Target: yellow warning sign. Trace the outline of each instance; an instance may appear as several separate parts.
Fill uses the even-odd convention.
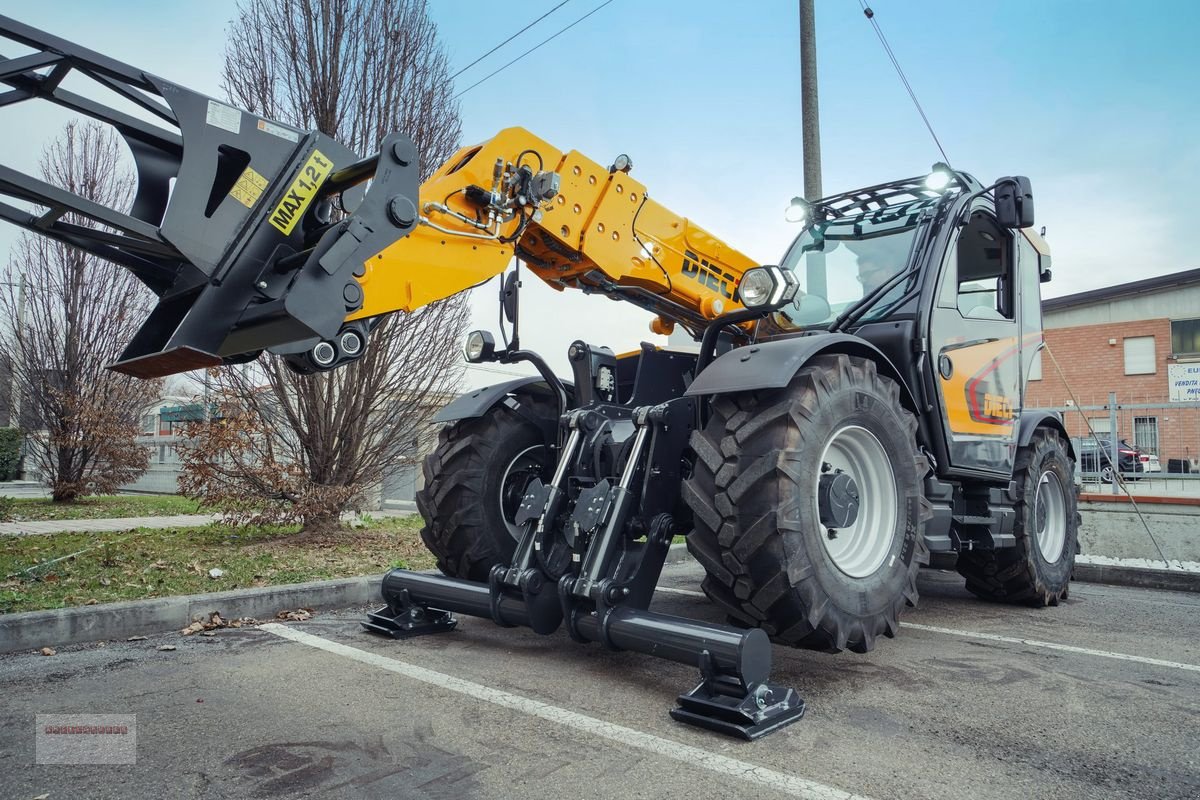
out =
[[[327,179],[332,170],[333,164],[320,151],[314,150],[304,166],[270,216],[271,224],[286,235],[290,234],[323,182]]]
[[[229,194],[248,208],[252,208],[267,186],[267,180],[261,175],[248,166],[243,172],[231,190]]]

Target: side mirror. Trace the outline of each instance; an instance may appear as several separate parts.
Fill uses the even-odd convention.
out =
[[[509,323],[513,323],[516,318],[517,312],[519,281],[519,276],[516,270],[508,273],[505,278],[501,294],[503,312],[506,319]]]
[[[1030,180],[1024,176],[1013,176],[999,179],[994,190],[994,196],[997,220],[1001,226],[1012,229],[1033,227],[1034,223],[1034,207]]]

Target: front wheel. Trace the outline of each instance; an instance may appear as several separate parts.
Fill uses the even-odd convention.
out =
[[[529,395],[518,398],[527,413],[521,415],[501,402],[483,415],[450,423],[440,432],[438,448],[424,460],[424,486],[416,495],[416,504],[426,523],[420,533],[427,548],[436,556],[439,569],[448,576],[484,582],[494,564],[510,562],[522,530],[512,521],[528,486],[536,478],[548,482],[553,466],[541,427],[530,420],[530,416],[554,419],[554,404]]]
[[[1079,521],[1072,463],[1062,437],[1053,429],[1041,428],[1034,433],[1031,443],[1018,451],[1014,474],[1017,498],[1014,531],[1016,547],[993,551],[970,551],[959,554],[958,570],[966,579],[966,588],[983,599],[1039,606],[1056,605],[1067,596],[1077,548]]]
[[[785,388],[726,395],[713,400],[709,423],[691,438],[696,457],[693,472],[684,487],[684,498],[693,511],[694,529],[687,538],[688,548],[707,571],[701,588],[737,624],[761,627],[778,643],[819,650],[870,651],[878,637],[895,635],[901,610],[917,601],[916,576],[918,565],[929,561],[923,530],[928,511],[922,482],[929,465],[915,447],[916,418],[901,405],[899,384],[878,373],[874,361],[839,354],[815,357]]]

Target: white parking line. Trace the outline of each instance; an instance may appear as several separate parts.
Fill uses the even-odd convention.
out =
[[[1139,656],[1028,639],[978,632],[958,630],[907,622],[902,622],[900,626],[924,631],[975,639],[1025,645],[1072,653],[1108,658],[1189,671],[1200,672],[1200,666]]]
[[[901,622],[901,627],[960,637],[1037,647],[1059,651],[1133,662],[1187,671],[1200,672],[1200,665],[1196,665],[1113,652],[1008,636],[940,627],[908,622]],[[664,592],[689,596],[706,597],[702,592],[668,587],[657,587],[655,592]]]
[[[399,674],[412,679],[622,744],[708,770],[714,773],[799,797],[814,800],[870,800],[820,783],[780,772],[564,709],[535,700],[332,641],[277,623],[262,624],[259,629],[289,640]]]

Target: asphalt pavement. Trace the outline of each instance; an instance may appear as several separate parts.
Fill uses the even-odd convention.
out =
[[[56,656],[0,656],[0,798],[125,797],[600,798],[863,797],[880,798],[1194,798],[1200,796],[1200,642],[1200,596],[1077,583],[1063,607],[1038,610],[981,603],[965,593],[957,576],[928,572],[921,579],[922,602],[907,614],[899,638],[882,641],[872,653],[831,655],[775,648],[774,681],[796,687],[810,704],[805,719],[752,744],[674,723],[666,714],[676,695],[696,684],[696,670],[652,658],[571,643],[563,632],[547,637],[464,616],[456,632],[399,642],[373,637],[358,630],[361,609],[320,616],[308,622],[220,632],[212,638],[167,634],[144,641],[62,649]],[[34,765],[34,715],[50,713],[137,714],[137,763],[133,766]],[[687,562],[668,568],[652,608],[661,612],[718,621],[718,612],[698,592],[701,570]]]

